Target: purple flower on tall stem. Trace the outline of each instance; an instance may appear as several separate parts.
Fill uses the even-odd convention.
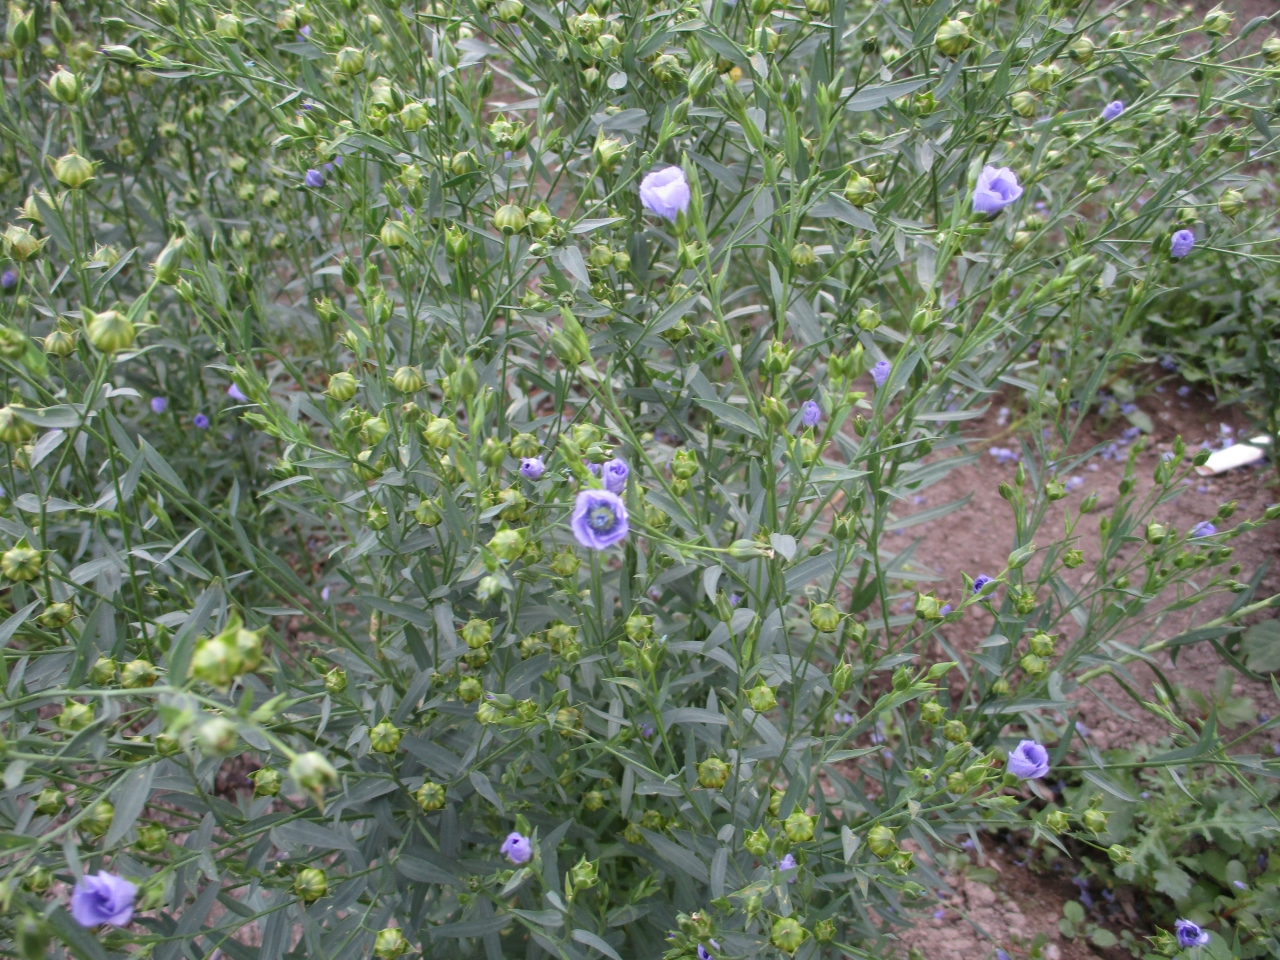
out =
[[[1009,755],[1007,763],[1007,771],[1022,780],[1039,779],[1046,775],[1050,768],[1048,751],[1035,740],[1023,740]]]
[[[1120,116],[1125,111],[1125,106],[1123,102],[1118,99],[1107,104],[1102,111],[1101,117],[1104,122],[1109,122]]]
[[[513,831],[506,838],[500,848],[500,852],[510,860],[513,864],[520,865],[527,863],[532,857],[532,845],[530,839],[518,832]]]
[[[198,413],[193,418],[193,425],[197,428],[202,430],[207,429],[210,425],[210,420],[204,413]]]
[[[1180,229],[1172,235],[1170,243],[1170,256],[1176,259],[1180,259],[1188,255],[1192,250],[1195,244],[1195,236],[1189,229]]]
[[[802,405],[801,409],[800,422],[804,427],[809,428],[816,426],[821,420],[823,415],[821,408],[814,400],[808,400]]]
[[[161,414],[166,411],[168,404],[167,398],[161,396],[157,396],[150,399],[150,408],[154,414]]]
[[[18,273],[12,269],[8,269],[0,273],[0,288],[7,292],[15,288],[18,282]]]
[[[76,883],[71,896],[71,914],[81,926],[92,927],[104,924],[126,926],[133,916],[137,887],[132,883],[118,876],[102,871],[95,876],[86,874]]]
[[[984,574],[980,574],[973,582],[973,593],[976,594],[980,593],[985,586],[991,582],[992,578]]]
[[[1215,525],[1209,521],[1201,521],[1192,528],[1190,535],[1193,538],[1209,537],[1215,535],[1217,531]]]
[[[883,387],[891,372],[892,366],[890,362],[886,360],[880,360],[872,367],[871,374],[877,388]]]
[[[531,481],[536,481],[540,479],[545,472],[545,465],[541,456],[529,458],[522,458],[519,471],[522,476]]]
[[[238,402],[249,402],[249,398],[241,391],[237,384],[233,383],[227,388],[227,395]]]
[[[588,468],[594,476],[601,478],[606,490],[617,495],[621,495],[625,489],[629,471],[629,467],[625,460],[614,458],[602,464],[588,464]]]
[[[690,189],[685,173],[681,167],[671,166],[663,169],[651,172],[644,177],[639,188],[640,198],[645,209],[673,222],[677,215],[686,211],[690,201]]]
[[[697,948],[697,956],[698,960],[713,960],[713,955],[704,945],[700,943]],[[711,939],[707,942],[717,951],[721,949],[720,944],[715,939]]]
[[[582,546],[595,550],[604,550],[625,538],[630,532],[625,504],[617,495],[607,490],[585,489],[578,493],[570,521],[570,525],[576,539]]]
[[[978,178],[972,197],[972,209],[977,213],[989,215],[995,214],[1022,196],[1023,190],[1015,173],[1009,167],[996,167],[988,165],[984,167]]]
[[[304,178],[304,182],[307,187],[318,189],[325,186],[325,178],[323,173],[319,169],[312,168],[307,170]]]

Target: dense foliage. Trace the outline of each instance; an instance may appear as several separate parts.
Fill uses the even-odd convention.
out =
[[[353,0],[262,4],[104,0],[74,8],[10,5],[3,65],[3,300],[4,579],[4,927],[17,953],[44,956],[53,933],[81,960],[123,950],[245,959],[422,955],[689,958],[872,953],[939,879],[933,855],[982,829],[1019,825],[1049,764],[1094,786],[1073,809],[1042,809],[1031,829],[1051,844],[1063,835],[1136,872],[1154,861],[1108,839],[1105,807],[1129,769],[1072,739],[1079,686],[1109,674],[1170,728],[1170,750],[1142,761],[1154,771],[1213,762],[1243,778],[1275,776],[1275,761],[1229,755],[1214,724],[1188,724],[1176,689],[1135,679],[1127,667],[1175,644],[1231,638],[1242,619],[1270,604],[1232,561],[1230,541],[1278,513],[1184,531],[1150,520],[1192,467],[1180,441],[1139,484],[1136,443],[1113,505],[1073,498],[1062,481],[1081,455],[1072,444],[1102,385],[1154,312],[1206,258],[1255,263],[1263,238],[1237,187],[1272,154],[1267,112],[1280,45],[1219,11],[1152,22],[1137,5],[739,0],[382,4]],[[903,532],[965,503],[914,509],[920,492],[976,457],[965,429],[997,389],[1020,393],[1033,426],[1014,482],[1000,485],[1018,526],[1005,569],[967,573],[960,602],[943,605]],[[1229,592],[1230,611],[1178,639],[1157,635],[1162,614]],[[985,608],[995,627],[971,659],[953,653],[947,627]],[[1242,952],[1271,933],[1224,915],[1204,937]]]

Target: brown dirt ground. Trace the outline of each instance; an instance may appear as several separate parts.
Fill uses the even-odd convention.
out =
[[[1069,881],[1071,866],[1056,874],[1035,874],[992,838],[984,838],[988,863],[999,875],[991,886],[961,876],[953,878],[954,891],[933,916],[922,914],[917,927],[902,935],[903,948],[915,948],[928,960],[969,960],[993,956],[998,947],[1015,958],[1027,955],[1030,940],[1039,932],[1051,937],[1041,954],[1046,960],[1072,960],[1092,955],[1129,956],[1121,946],[1106,951],[1061,937],[1056,926],[1063,904],[1079,893]],[[1002,418],[997,398],[984,420],[975,422],[973,451],[984,451],[978,463],[959,469],[922,493],[923,501],[904,507],[903,514],[973,495],[967,506],[941,519],[907,529],[899,539],[902,548],[920,538],[914,558],[918,569],[930,570],[944,578],[931,586],[940,598],[955,599],[964,588],[960,574],[999,573],[1013,544],[1014,527],[1011,509],[996,491],[999,481],[1013,482],[1016,463],[999,464],[988,447],[1018,448],[1017,410]],[[1135,468],[1138,492],[1150,489],[1157,458],[1179,433],[1192,451],[1204,439],[1221,445],[1224,423],[1237,437],[1249,429],[1239,410],[1218,407],[1203,395],[1178,396],[1178,380],[1165,378],[1159,392],[1151,389],[1160,372],[1151,373],[1149,390],[1136,401],[1156,425]],[[1260,517],[1264,507],[1280,499],[1274,468],[1268,464],[1189,482],[1181,495],[1158,510],[1157,518],[1185,531],[1199,521],[1213,518],[1220,504],[1235,499],[1240,504],[1230,523],[1217,523],[1220,530],[1244,519]],[[1127,448],[1114,460],[1096,456],[1072,474],[1084,480],[1052,512],[1038,539],[1045,544],[1062,530],[1062,507],[1074,511],[1090,492],[1098,493],[1099,509],[1081,524],[1086,563],[1072,572],[1074,588],[1091,573],[1097,553],[1097,520],[1117,499]],[[1089,691],[1080,691],[1078,715],[1094,744],[1103,749],[1157,741],[1168,732],[1161,721],[1141,711],[1130,711],[1131,720],[1119,715]],[[1161,667],[1187,687],[1211,692],[1220,661],[1210,644],[1183,647],[1175,667],[1164,654]],[[1246,582],[1258,566],[1274,562],[1280,552],[1280,524],[1272,524],[1233,540],[1234,557],[1244,568],[1238,579]],[[1155,638],[1172,636],[1222,613],[1232,598],[1223,594],[1196,608],[1171,615],[1156,626]],[[991,618],[982,611],[946,628],[945,639],[960,651],[970,651],[990,632]],[[1260,713],[1274,715],[1280,708],[1268,685],[1237,677],[1234,694],[1251,696]],[[1089,423],[1078,438],[1079,450],[1118,437],[1129,422],[1119,416],[1112,424]],[[1273,733],[1252,738],[1245,747],[1250,753],[1280,751],[1280,739]],[[1112,680],[1102,678],[1093,688],[1107,700],[1122,706],[1128,698]],[[1280,592],[1280,566],[1264,575],[1256,599]],[[1152,675],[1142,667],[1133,670],[1144,694],[1151,691]]]

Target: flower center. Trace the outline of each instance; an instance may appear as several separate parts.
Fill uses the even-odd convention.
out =
[[[605,531],[610,529],[614,526],[616,519],[614,512],[609,506],[602,504],[593,507],[588,514],[588,522],[593,529],[599,531]]]

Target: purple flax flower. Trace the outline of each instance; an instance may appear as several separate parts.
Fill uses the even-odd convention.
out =
[[[1190,535],[1193,538],[1209,537],[1215,535],[1217,531],[1215,525],[1209,521],[1203,521],[1196,524],[1192,529]]]
[[[318,189],[324,187],[326,182],[324,175],[319,169],[312,168],[307,170],[304,179],[305,185],[312,188]]]
[[[992,578],[984,574],[980,574],[973,582],[973,593],[976,594],[980,593],[985,586],[990,583]]]
[[[9,269],[0,274],[0,290],[9,291],[16,287],[18,280],[18,275],[15,270]]]
[[[1123,113],[1125,109],[1124,103],[1118,99],[1107,104],[1102,111],[1101,117],[1104,122],[1109,122],[1115,119]]]
[[[690,201],[690,188],[684,172],[680,167],[672,166],[660,170],[652,171],[643,178],[639,190],[641,202],[647,210],[673,222],[677,215],[686,211]]]
[[[1190,230],[1182,229],[1174,233],[1170,242],[1170,256],[1176,259],[1181,259],[1190,253],[1195,244],[1195,236]]]
[[[800,423],[807,428],[816,426],[821,420],[823,415],[820,407],[814,400],[808,400],[802,405],[801,410]]]
[[[194,416],[193,421],[194,426],[202,430],[207,429],[210,425],[210,421],[208,417],[202,413],[199,413]]]
[[[589,469],[593,475],[603,480],[605,489],[614,494],[621,495],[625,489],[629,471],[629,467],[625,460],[614,458],[602,464],[588,464]]]
[[[249,402],[249,398],[245,395],[237,385],[233,383],[227,388],[227,395],[238,402]]]
[[[1050,767],[1048,751],[1034,740],[1023,740],[1009,755],[1006,769],[1020,779],[1038,779],[1046,775]]]
[[[697,956],[698,960],[713,960],[713,956],[711,952],[707,950],[704,945],[699,944],[697,948]],[[719,944],[715,939],[711,939],[707,942],[717,951],[721,949]]]
[[[308,38],[310,36],[311,30],[310,26],[305,24],[299,27],[299,35],[304,38]]]
[[[891,363],[886,360],[880,360],[872,367],[871,374],[877,388],[883,387],[889,377],[892,367]]]
[[[584,489],[578,493],[570,523],[575,537],[582,546],[596,550],[603,550],[624,539],[630,533],[626,508],[622,500],[614,493],[608,490]]]
[[[794,869],[798,866],[794,856],[788,853],[778,862],[778,871],[784,871]],[[791,877],[787,883],[794,883],[797,878]]]
[[[539,480],[545,472],[546,467],[541,456],[529,458],[522,458],[519,470],[520,474],[527,479],[533,481]]]
[[[513,864],[520,865],[527,863],[532,858],[533,852],[530,839],[518,832],[513,831],[506,838],[500,848],[500,852],[510,860]]]
[[[1208,932],[1204,931],[1199,925],[1191,921],[1179,918],[1175,923],[1176,936],[1180,946],[1187,949],[1207,945],[1210,939]]]
[[[155,396],[150,401],[150,408],[154,414],[161,414],[166,411],[168,404],[167,398],[159,396]]]
[[[84,927],[91,927],[106,923],[118,926],[127,926],[133,915],[137,887],[132,883],[118,876],[102,871],[95,876],[86,874],[76,884],[71,895],[71,912],[75,920]]]
[[[646,739],[652,738],[656,731],[655,725],[649,722],[646,722],[641,725],[640,730],[642,736]]]
[[[995,214],[1018,199],[1023,193],[1023,189],[1019,183],[1016,174],[1008,167],[997,168],[989,165],[984,167],[978,178],[972,197],[972,207],[975,213],[991,215]]]

